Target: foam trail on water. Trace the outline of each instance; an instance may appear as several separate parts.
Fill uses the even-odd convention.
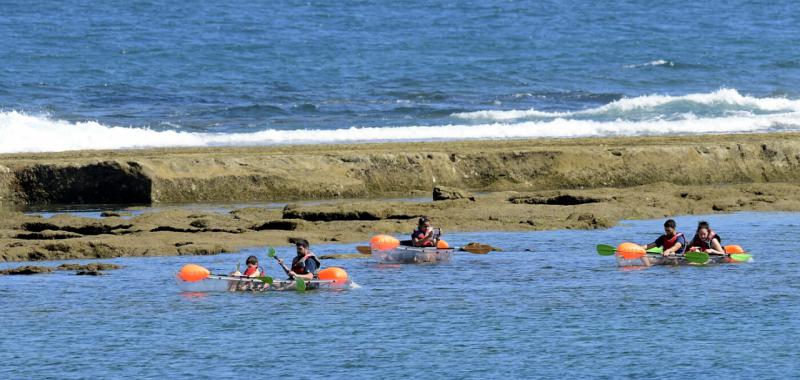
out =
[[[732,116],[716,118],[702,118],[686,116],[678,120],[659,120],[637,121],[615,120],[611,121],[579,120],[560,117],[544,121],[525,121],[514,123],[489,123],[470,125],[457,125],[356,128],[329,130],[267,130],[250,133],[196,133],[107,126],[94,122],[73,123],[11,111],[0,113],[0,153],[63,151],[71,150],[170,147],[239,146],[287,144],[411,141],[484,139],[503,139],[567,137],[623,136],[704,133],[761,132],[788,130],[800,130],[800,112],[760,115],[741,113]]]

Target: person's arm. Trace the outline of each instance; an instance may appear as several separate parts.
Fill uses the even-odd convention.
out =
[[[661,246],[664,238],[664,236],[662,235],[653,242],[648,244],[642,245],[642,248],[645,250],[651,249],[652,248]]]
[[[305,268],[308,273],[304,274],[298,274],[293,271],[289,271],[289,275],[295,278],[299,277],[305,280],[314,280],[314,274],[317,270],[317,266],[315,261],[311,258],[307,258],[305,262]]]
[[[663,252],[663,255],[672,255],[683,247],[684,243],[683,245],[681,242],[676,242],[673,246]]]
[[[418,246],[420,242],[420,238],[418,237],[417,230],[416,230],[412,232],[412,246]]]
[[[707,252],[712,253],[724,254],[725,252],[718,240],[714,238],[715,239],[711,239],[711,241],[712,249]]]
[[[681,248],[686,246],[686,242],[685,238],[681,235],[673,246],[663,252],[664,255],[673,255],[677,252],[681,250]]]

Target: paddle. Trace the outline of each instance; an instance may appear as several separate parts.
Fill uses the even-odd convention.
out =
[[[617,251],[615,247],[608,245],[600,244],[596,246],[598,254],[602,256],[610,256],[614,255]],[[662,254],[662,249],[659,247],[654,247],[647,250],[646,253],[651,254]]]
[[[597,253],[602,256],[613,256],[616,252],[616,248],[612,246],[603,244],[598,244],[596,247]]]
[[[290,269],[276,256],[276,252],[273,247],[269,247],[268,250],[268,257],[274,258],[279,264],[287,275],[291,278],[293,279],[294,277],[290,275],[289,275]]]
[[[487,254],[493,250],[491,246],[484,244],[474,244],[456,248],[460,250],[475,254]],[[357,251],[362,254],[371,254],[371,248],[368,246],[356,246]]]
[[[709,258],[709,254],[702,252],[695,251],[691,251],[684,254],[684,256],[688,262],[698,264],[704,264],[708,262]]]
[[[726,256],[737,262],[745,262],[749,261],[752,257],[752,255],[751,254],[743,253],[734,253],[730,254],[726,253],[711,253],[711,255],[717,255]]]
[[[268,256],[276,259],[282,268],[289,277],[295,281],[295,286],[297,291],[304,292],[307,288],[307,284],[305,279],[289,275],[290,270],[276,255],[276,253],[273,247],[269,247],[268,252]]]
[[[306,282],[304,279],[300,278],[295,278],[295,282],[296,290],[300,292],[302,292],[306,290]]]

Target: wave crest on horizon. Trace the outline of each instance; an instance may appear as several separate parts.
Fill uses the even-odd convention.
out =
[[[429,126],[355,127],[336,129],[306,129],[286,130],[268,129],[245,133],[214,133],[181,131],[179,125],[169,131],[135,127],[108,126],[95,121],[73,122],[55,119],[45,115],[33,115],[18,111],[0,111],[0,153],[67,151],[71,150],[229,146],[254,146],[288,144],[321,144],[486,139],[554,138],[719,133],[770,132],[800,130],[800,101],[783,98],[759,98],[741,95],[734,89],[723,89],[710,93],[679,96],[649,95],[617,100],[596,108],[572,112],[549,112],[533,110],[481,111],[455,114],[451,116],[464,122]]]

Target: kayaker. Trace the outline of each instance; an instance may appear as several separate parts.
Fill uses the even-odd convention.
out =
[[[297,251],[297,255],[293,258],[291,268],[287,273],[292,279],[298,277],[307,280],[313,280],[321,265],[320,261],[317,258],[310,250],[308,241],[304,239],[297,239],[295,243]],[[278,262],[283,266],[283,260],[278,259]]]
[[[258,277],[265,276],[263,268],[259,267],[258,260],[256,256],[251,255],[246,259],[246,263],[247,267],[244,273],[239,272],[238,270],[232,273],[233,276]]]
[[[439,229],[432,228],[430,220],[425,216],[421,216],[418,221],[418,228],[412,232],[412,245],[416,247],[435,247],[439,238],[439,234],[436,233]]]
[[[646,250],[656,247],[662,247],[663,251],[662,256],[669,256],[684,253],[687,244],[683,233],[676,232],[676,222],[670,218],[664,224],[664,234],[660,236],[653,242],[642,246],[642,248]]]
[[[698,227],[695,235],[688,246],[688,250],[693,251],[697,251],[714,254],[725,254],[724,248],[721,245],[721,238],[712,230],[707,222],[702,221],[698,223]]]

